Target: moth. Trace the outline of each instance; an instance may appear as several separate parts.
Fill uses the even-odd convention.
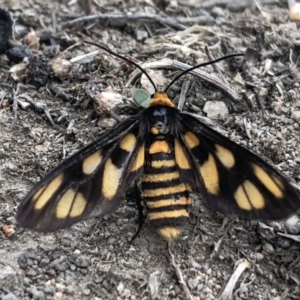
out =
[[[289,182],[272,167],[260,158],[212,129],[187,112],[179,111],[174,105],[166,93],[166,91],[156,91],[152,97],[148,107],[143,109],[137,114],[122,121],[113,128],[100,134],[98,139],[65,160],[35,185],[18,206],[17,219],[21,226],[39,231],[51,231],[68,227],[77,222],[92,217],[102,217],[117,208],[126,190],[135,182],[141,182],[141,197],[146,205],[148,218],[164,240],[169,242],[179,238],[184,224],[189,217],[188,209],[191,204],[190,192],[200,193],[213,209],[224,214],[234,214],[251,219],[272,220],[283,219],[296,212],[300,205],[299,196]],[[148,74],[140,66],[102,46],[96,45],[108,52],[131,63],[143,71],[155,87]]]

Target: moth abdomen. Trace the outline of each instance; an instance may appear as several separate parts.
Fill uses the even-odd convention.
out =
[[[172,143],[172,139],[164,139],[162,140],[156,137],[149,144],[146,151],[147,163],[144,168],[144,173],[141,179],[142,183],[142,197],[146,203],[148,211],[148,218],[152,224],[166,241],[171,241],[178,238],[182,232],[182,227],[189,216],[188,207],[191,202],[189,195],[188,186],[180,180],[180,174],[175,159],[174,146]]]

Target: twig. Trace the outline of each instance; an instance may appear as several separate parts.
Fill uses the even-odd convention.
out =
[[[81,17],[78,18],[71,21],[61,23],[62,28],[70,27],[76,24],[78,24],[84,22],[98,20],[109,20],[107,21],[116,20],[132,21],[135,20],[148,19],[162,24],[170,27],[176,30],[183,30],[187,28],[187,27],[178,23],[179,22],[168,17],[162,17],[158,15],[141,13],[136,13],[138,14],[127,15],[129,14],[100,14]]]
[[[184,45],[180,44],[164,43],[159,42],[157,43],[148,45],[144,47],[140,53],[143,54],[148,54],[153,53],[159,50],[159,51],[163,52],[176,53],[176,51],[180,51],[184,46],[186,50],[187,48],[189,52],[196,57],[200,57],[201,53],[198,51],[188,47],[186,42],[184,40]]]
[[[250,89],[254,92],[255,99],[258,106],[260,110],[264,111],[264,107],[261,101],[260,100],[259,95],[256,91],[260,89],[260,86],[256,86],[258,85],[251,83],[253,82],[245,81],[244,82],[245,87],[249,88]],[[251,99],[250,96],[248,100],[251,102]],[[277,88],[276,84],[275,85]],[[251,109],[251,106],[250,107]]]
[[[66,149],[65,138],[63,138],[62,141],[63,142],[62,153],[63,154],[62,157],[63,161],[66,157]]]
[[[254,107],[253,106],[250,98],[247,94],[245,90],[242,90],[241,93],[242,94],[244,99],[245,99],[247,105],[250,110],[251,111],[255,111]]]
[[[244,271],[252,265],[245,259],[240,259],[242,260],[237,261],[235,265],[237,265],[235,270],[233,274],[231,276],[225,287],[220,295],[217,299],[219,300],[223,300],[232,299],[232,296],[233,290],[239,278]]]
[[[250,141],[252,139],[251,134],[251,125],[247,120],[246,118],[243,118],[243,122],[245,129],[245,131]]]
[[[224,236],[223,236],[216,242],[214,242],[214,248],[211,254],[210,255],[209,260],[212,260],[218,252],[222,242],[224,238]]]
[[[229,221],[227,217],[224,217],[222,224],[218,231],[219,233],[223,231],[224,229],[224,233],[223,233],[221,238],[216,242],[214,242],[214,248],[209,258],[211,261],[218,252],[220,248],[222,242],[224,238],[227,233],[230,226],[229,226],[226,228],[224,228],[228,225],[228,221]]]
[[[173,267],[178,280],[182,287],[186,297],[186,299],[193,300],[193,297],[190,292],[189,289],[186,284],[183,278],[181,270],[179,268],[175,262],[174,257],[174,256],[171,251],[170,246],[170,242],[168,245],[168,249],[170,256],[170,262],[172,266]]]
[[[266,14],[263,10],[257,0],[253,0],[253,1],[255,4],[257,8],[263,17],[266,21],[268,25],[272,30],[274,32],[275,30],[270,21],[270,17],[267,13]]]
[[[229,85],[226,79],[218,66],[218,64],[213,64],[212,66],[214,69],[217,74],[218,72],[218,74],[220,78],[225,84],[229,86]],[[205,46],[205,51],[210,61],[213,61],[215,59],[212,54],[208,46],[206,44]]]
[[[82,44],[82,42],[76,42],[76,43],[68,47],[58,54],[51,60],[49,61],[51,62],[55,60],[57,58],[61,56],[66,52],[68,52],[72,49],[76,47],[77,47],[77,46]]]
[[[14,116],[13,121],[14,125],[17,121],[17,116],[18,108],[17,95],[16,97],[14,90],[13,93],[13,112]]]
[[[35,105],[35,108],[39,110],[43,110],[43,111],[48,119],[52,125],[53,126],[55,126],[55,123],[52,118],[49,110],[47,104],[41,102],[37,102]]]
[[[34,102],[32,98],[25,94],[22,94],[17,97],[18,98],[25,98],[27,102],[31,104],[37,110],[41,112],[42,111],[43,111],[50,122],[52,126],[55,126],[55,123],[52,118],[49,110],[46,103],[41,102]]]
[[[55,35],[57,31],[57,23],[56,12],[54,11],[52,11],[51,16],[52,22],[52,26],[53,34]]]
[[[182,110],[185,100],[187,92],[189,88],[189,81],[187,80],[185,80],[182,85],[182,86],[179,99],[178,106],[177,108],[180,110]]]
[[[287,234],[278,232],[277,234],[284,237],[291,239],[297,242],[300,242],[300,236],[298,235]]]
[[[178,21],[182,23],[196,24],[205,25],[214,23],[214,19],[209,15],[207,16],[201,16],[185,18],[186,17],[178,17]]]
[[[73,119],[71,120],[70,121],[67,128],[67,134],[71,134],[73,132],[73,128],[75,124],[75,120]]]
[[[46,86],[47,89],[51,91],[54,94],[54,98],[58,98],[59,97],[65,101],[75,101],[75,99],[72,94],[67,93],[59,84],[54,81],[50,81]]]

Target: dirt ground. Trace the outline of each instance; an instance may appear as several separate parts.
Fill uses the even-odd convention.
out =
[[[44,234],[20,228],[15,219],[17,205],[33,185],[66,157],[95,139],[101,130],[112,127],[116,122],[107,106],[94,106],[92,97],[106,91],[114,92],[112,97],[123,100],[112,109],[116,115],[123,117],[135,114],[139,110],[132,102],[133,87],[140,87],[140,76],[128,81],[135,68],[95,47],[83,44],[82,40],[90,40],[108,45],[114,51],[138,62],[155,63],[150,75],[165,85],[179,73],[179,68],[169,66],[175,60],[192,66],[209,60],[205,44],[215,58],[231,53],[247,53],[245,59],[231,59],[218,63],[219,73],[211,65],[200,70],[224,79],[231,91],[226,93],[196,76],[188,75],[176,82],[169,92],[177,104],[183,86],[187,87],[183,110],[205,116],[202,108],[207,101],[222,100],[229,108],[229,114],[214,121],[216,129],[265,159],[296,185],[300,179],[299,123],[300,117],[299,86],[299,64],[300,44],[299,25],[289,20],[287,1],[260,1],[259,5],[251,1],[138,0],[118,1],[99,0],[91,1],[67,1],[15,0],[0,2],[0,6],[9,11],[14,21],[14,36],[9,43],[29,46],[32,54],[29,65],[21,65],[8,59],[6,55],[0,56],[0,225],[0,294],[2,300],[26,299],[188,299],[300,299],[300,271],[299,242],[294,241],[299,231],[298,218],[288,222],[260,222],[221,215],[211,210],[200,195],[194,195],[189,221],[180,240],[170,247],[178,270],[172,267],[168,246],[147,223],[132,245],[128,242],[137,229],[138,213],[130,196],[125,199],[116,212],[99,220],[95,218],[76,224],[70,229]],[[98,50],[100,51],[87,62],[69,60]],[[232,275],[242,270],[231,290],[227,285]],[[169,59],[166,68],[156,66],[164,58]],[[81,18],[99,13],[99,19],[85,20]]]

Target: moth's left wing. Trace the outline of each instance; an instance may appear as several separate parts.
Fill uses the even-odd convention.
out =
[[[176,161],[179,167],[181,179],[189,184],[192,190],[196,192],[201,193],[211,206],[218,211],[225,214],[235,214],[254,219],[259,219],[276,220],[283,219],[296,212],[300,205],[299,195],[283,176],[260,158],[254,154],[213,130],[199,121],[194,117],[186,113],[180,113],[180,128],[178,136],[175,140],[175,153]]]
[[[139,117],[135,116],[120,123],[116,127],[101,134],[98,139],[64,161],[36,184],[19,205],[17,213],[17,219],[21,226],[41,231],[53,231],[57,229],[69,227],[76,222],[94,216],[102,216],[114,210],[118,205],[122,195],[135,179],[139,177],[143,169],[144,163],[144,142],[142,137],[138,137],[139,127]]]

